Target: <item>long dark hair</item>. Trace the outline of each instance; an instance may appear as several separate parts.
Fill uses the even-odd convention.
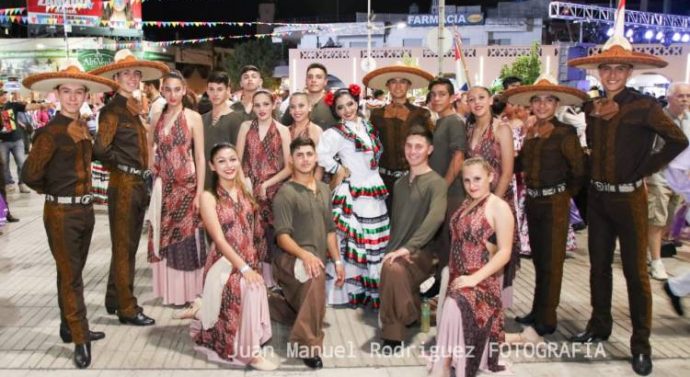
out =
[[[345,95],[352,97],[355,102],[357,106],[357,113],[359,114],[360,105],[359,102],[359,95],[356,96],[352,94],[348,88],[343,88],[335,91],[333,95],[333,101],[330,107],[332,114],[336,119],[340,119],[336,111],[336,106],[337,100],[341,97]]]
[[[473,89],[479,89],[484,90],[487,94],[489,98],[493,98],[492,97],[491,91],[487,88],[482,86],[474,86],[467,91],[468,95],[468,101],[469,99],[469,92]],[[470,113],[467,118],[467,124],[469,125],[475,125],[477,120],[475,115],[470,111]],[[489,109],[492,119],[494,116],[494,110],[493,106],[490,106]]]
[[[255,209],[257,204],[252,195],[252,194],[245,185],[245,178],[240,164],[239,168],[234,180],[234,183],[250,201]],[[239,159],[240,157],[235,146],[233,144],[226,142],[222,142],[214,145],[210,150],[208,163],[212,165],[216,155],[221,151],[229,148],[235,152]],[[218,199],[219,176],[217,172],[211,169],[211,188],[208,190]]]
[[[183,98],[181,102],[182,102],[183,109],[186,108],[194,109],[191,104],[189,98],[186,97],[189,95],[189,91],[186,80],[180,71],[176,70],[172,70],[161,77],[160,82],[162,87],[166,80],[171,79],[176,79],[181,81],[183,85],[188,91]],[[162,113],[166,112],[168,108],[167,101],[163,108]]]

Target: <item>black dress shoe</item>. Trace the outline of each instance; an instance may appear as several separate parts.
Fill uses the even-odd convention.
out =
[[[517,316],[515,317],[515,321],[521,324],[526,325],[531,325],[535,323],[535,319],[534,315],[531,312],[524,316]]]
[[[387,339],[383,339],[381,350],[381,352],[385,355],[391,355],[396,353],[402,350],[403,345],[402,341],[391,340]]]
[[[307,358],[303,358],[303,361],[306,366],[312,369],[319,369],[323,368],[323,364],[322,360],[320,356],[315,356],[317,357]]]
[[[681,298],[673,293],[671,290],[668,282],[665,282],[663,286],[664,290],[668,297],[671,303],[674,310],[679,316],[683,316],[684,314],[684,310],[681,303]]]
[[[86,368],[90,365],[91,361],[91,350],[90,343],[85,343],[87,344],[75,345],[75,348],[73,358],[74,363],[77,368],[82,369]]]
[[[604,336],[600,336],[595,334],[588,330],[577,334],[571,337],[568,341],[575,343],[585,343],[600,342],[608,340],[609,336],[608,335]]]
[[[127,323],[138,326],[147,326],[154,325],[155,321],[153,318],[149,317],[144,314],[140,312],[136,316],[132,317],[126,317],[118,316],[120,322],[124,324]]]
[[[15,223],[20,221],[19,219],[10,214],[7,214],[6,219],[6,221],[11,223]]]
[[[638,355],[633,355],[632,360],[632,367],[635,373],[639,375],[645,376],[650,374],[652,370],[652,363],[650,355],[642,354],[636,354]]]
[[[551,326],[535,323],[531,325],[540,336],[549,335],[554,333],[556,329],[556,326]]]
[[[59,333],[60,337],[64,343],[71,343],[73,340],[71,332],[69,329],[61,326]],[[105,338],[105,333],[103,332],[89,331],[89,341],[95,341],[100,340]]]

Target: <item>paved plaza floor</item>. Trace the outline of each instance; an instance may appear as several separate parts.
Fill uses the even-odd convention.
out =
[[[427,334],[417,332],[419,328],[410,329],[409,347],[398,357],[385,357],[375,352],[378,342],[376,314],[370,310],[342,308],[327,308],[325,348],[332,353],[324,358],[325,369],[315,372],[308,371],[299,360],[285,358],[288,328],[274,323],[273,338],[269,344],[273,361],[282,363],[278,371],[269,373],[232,369],[209,362],[194,350],[187,322],[170,318],[176,308],[165,306],[152,296],[151,275],[146,259],[144,235],[137,258],[135,292],[146,313],[157,320],[156,326],[143,328],[121,325],[115,316],[106,314],[103,304],[110,258],[110,245],[107,214],[105,206],[96,206],[96,225],[89,257],[84,272],[85,296],[91,328],[107,333],[106,339],[93,343],[93,360],[90,370],[73,370],[71,345],[63,344],[58,336],[59,316],[56,297],[55,266],[48,248],[42,221],[43,198],[36,193],[28,194],[10,193],[9,197],[13,213],[22,221],[6,226],[0,240],[0,377],[39,376],[191,376],[198,377],[256,375],[289,376],[309,375],[324,376],[371,377],[386,376],[397,377],[425,375],[426,360],[421,353],[425,342],[434,335],[435,327]],[[574,347],[563,340],[584,328],[590,313],[586,232],[578,234],[579,249],[566,261],[558,331],[547,338],[549,344],[541,348],[502,350],[514,376],[633,376],[628,362],[630,329],[626,289],[619,258],[615,259],[613,305],[614,329],[609,341],[589,347]],[[674,315],[659,282],[652,280],[653,302],[653,325],[651,341],[653,350],[654,376],[687,376],[690,369],[690,320]],[[519,328],[510,318],[526,313],[531,305],[534,271],[530,260],[524,258],[515,285],[515,304],[506,313],[508,330]],[[670,274],[674,275],[690,269],[690,248],[683,248],[675,258],[664,260]]]

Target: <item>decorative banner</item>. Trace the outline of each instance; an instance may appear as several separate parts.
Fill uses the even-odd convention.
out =
[[[0,8],[0,15],[18,15],[24,13],[26,10],[25,6],[20,8]]]

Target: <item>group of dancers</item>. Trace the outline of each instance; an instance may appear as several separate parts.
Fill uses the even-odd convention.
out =
[[[261,355],[261,347],[272,337],[271,320],[291,325],[289,342],[299,347],[304,364],[321,369],[326,305],[370,306],[378,311],[382,349],[391,353],[404,346],[410,326],[420,319],[420,285],[432,277],[440,281],[435,356],[429,366],[431,374],[475,376],[479,370],[498,371],[505,369],[493,344],[529,342],[556,331],[571,198],[586,187],[588,194],[590,278],[593,312],[585,330],[570,340],[574,342],[605,341],[611,333],[612,258],[618,237],[630,302],[632,367],[640,376],[651,373],[651,294],[646,262],[647,204],[643,179],[669,162],[689,145],[686,137],[655,101],[624,86],[634,69],[666,66],[658,57],[634,52],[627,40],[614,36],[599,54],[571,61],[570,65],[598,70],[606,96],[591,101],[583,91],[560,85],[545,74],[533,85],[511,88],[502,94],[507,102],[530,109],[534,120],[516,157],[510,125],[492,113],[493,97],[488,89],[474,86],[465,95],[471,115],[467,120],[455,112],[453,83],[414,67],[390,66],[372,71],[362,79],[366,87],[389,91],[391,103],[372,111],[368,120],[361,115],[359,85],[326,92],[327,67],[315,62],[307,68],[306,91],[291,95],[287,112],[278,122],[274,95],[262,89],[259,69],[246,65],[241,74],[242,100],[230,106],[228,76],[221,72],[212,73],[207,88],[213,109],[202,116],[185,106],[185,77],[160,63],[140,60],[127,50],[118,51],[112,63],[86,73],[74,64],[57,72],[35,74],[24,79],[24,86],[39,93],[55,90],[62,109],[36,136],[22,174],[23,182],[45,196],[44,221],[50,248],[56,262],[62,341],[75,343],[74,364],[81,369],[91,365],[91,343],[106,336],[90,329],[85,313],[82,275],[94,226],[90,162],[97,158],[109,168],[108,209],[113,254],[104,306],[124,324],[148,327],[156,321],[144,314],[134,294],[134,262],[146,216],[148,220],[148,257],[153,273],[154,294],[165,304],[189,305],[179,316],[192,319],[191,333],[197,349],[214,361],[272,371],[278,365]],[[526,214],[536,279],[532,311],[517,319],[527,327],[522,333],[505,335],[503,308],[510,305],[519,252],[516,227],[514,172],[523,172],[526,186]],[[88,93],[117,92],[100,113],[98,131],[93,141],[78,112]],[[144,81],[158,80],[166,103],[148,122],[133,94]],[[582,106],[586,115],[588,148],[585,154],[574,128],[555,119],[559,106]],[[430,91],[430,108],[438,117],[408,101],[408,91],[424,87]],[[472,358],[457,350],[478,350]],[[665,141],[651,153],[655,138]]]

